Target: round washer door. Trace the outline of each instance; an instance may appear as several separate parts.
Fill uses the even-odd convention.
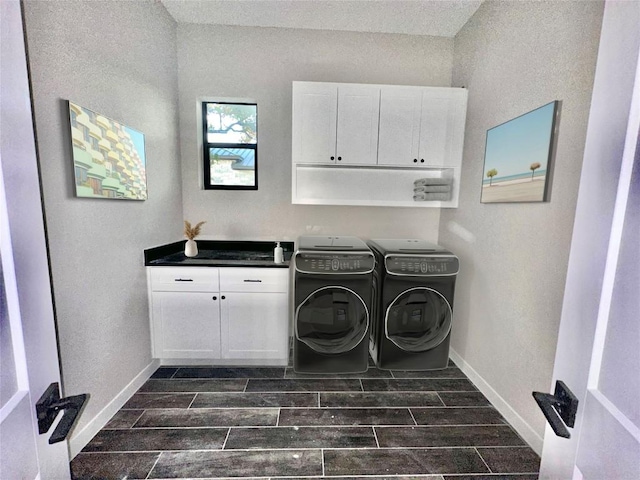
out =
[[[451,306],[442,294],[430,288],[424,287],[417,287],[408,290],[397,296],[387,309],[385,317],[385,330],[386,338],[403,350],[410,352],[422,352],[434,348],[444,341],[451,330],[452,314]]]
[[[369,312],[362,298],[352,290],[339,286],[329,286],[318,289],[308,296],[296,309],[295,324],[296,338],[317,352],[325,354],[336,354],[348,352],[357,346],[367,334],[369,323]]]

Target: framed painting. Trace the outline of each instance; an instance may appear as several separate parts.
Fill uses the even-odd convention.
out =
[[[560,101],[554,101],[487,130],[484,162],[481,199],[481,203],[540,202],[549,201],[550,177],[554,151],[556,127]]]
[[[144,136],[141,132],[79,105],[69,101],[69,116],[74,168],[76,197],[114,199],[147,200],[145,142]]]

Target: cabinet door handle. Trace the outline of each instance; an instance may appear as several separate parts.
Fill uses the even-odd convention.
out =
[[[212,298],[214,301],[217,300],[217,296],[213,296]]]
[[[342,158],[340,155],[337,159],[339,160],[337,161],[341,161],[342,159]]]
[[[221,296],[222,301],[223,300],[226,298],[223,294],[223,296]]]
[[[423,163],[424,163],[424,159],[421,159],[420,162]]]
[[[193,279],[188,279],[176,278],[178,279],[174,279],[174,281],[179,282],[193,282]]]
[[[418,158],[414,158],[413,161],[415,163],[417,163],[418,160],[416,159]]]
[[[263,281],[260,279],[244,279],[246,280],[242,280],[246,283],[260,283]]]
[[[335,158],[334,156],[331,156],[330,159],[331,160],[333,161]]]

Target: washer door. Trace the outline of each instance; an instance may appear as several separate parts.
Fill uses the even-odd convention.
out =
[[[295,326],[296,338],[317,352],[325,354],[336,354],[348,352],[357,346],[367,334],[369,323],[369,312],[364,302],[360,296],[348,288],[337,286],[329,286],[317,290],[308,296],[296,309]]]
[[[417,287],[406,291],[399,295],[388,307],[385,318],[385,333],[387,338],[401,349],[410,352],[423,352],[436,347],[445,340],[451,329],[452,310],[447,300],[438,291],[425,287]]]

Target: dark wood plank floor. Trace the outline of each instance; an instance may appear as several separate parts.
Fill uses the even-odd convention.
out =
[[[338,477],[349,480],[372,478],[454,480],[532,480],[537,478],[540,459],[452,362],[446,370],[423,372],[383,371],[371,366],[366,373],[355,375],[297,375],[291,367],[261,368],[161,367],[71,462],[73,479],[165,479],[238,478],[301,479]]]

